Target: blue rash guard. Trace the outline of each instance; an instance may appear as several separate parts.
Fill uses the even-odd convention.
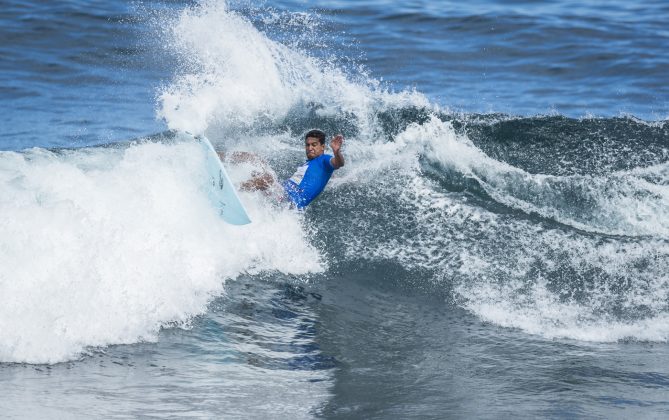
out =
[[[299,209],[303,209],[321,193],[325,187],[335,169],[331,163],[332,156],[327,154],[323,154],[319,156],[307,161],[297,169],[294,175],[283,183],[284,189],[288,197],[295,205]]]

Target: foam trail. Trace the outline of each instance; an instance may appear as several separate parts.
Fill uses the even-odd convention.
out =
[[[0,227],[0,362],[54,363],[75,358],[89,347],[156,339],[157,332],[164,325],[185,325],[192,316],[203,313],[210,299],[223,291],[224,281],[240,274],[272,270],[301,274],[325,269],[318,253],[311,247],[295,214],[265,207],[258,197],[249,194],[242,196],[255,223],[242,227],[224,224],[210,205],[203,190],[203,156],[194,143],[141,143],[122,149],[98,148],[54,153],[41,149],[33,149],[24,153],[0,152],[0,213],[3,217]]]
[[[517,225],[513,234],[506,233],[510,243],[504,246],[504,256],[489,254],[489,249],[467,249],[459,252],[464,264],[457,270],[462,279],[456,288],[461,304],[483,319],[502,326],[519,328],[526,332],[550,338],[564,338],[588,341],[605,342],[629,339],[664,342],[669,341],[669,330],[667,326],[667,300],[669,296],[669,279],[666,275],[668,247],[663,240],[641,239],[636,242],[620,242],[552,231],[533,230]]]

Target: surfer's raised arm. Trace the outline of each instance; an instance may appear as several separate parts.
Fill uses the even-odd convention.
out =
[[[333,156],[330,161],[331,165],[336,169],[343,167],[345,163],[344,158],[340,150],[344,139],[343,135],[339,134],[332,138],[330,143],[330,147],[333,152]]]

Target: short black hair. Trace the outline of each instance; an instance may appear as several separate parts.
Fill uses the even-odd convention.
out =
[[[324,144],[325,142],[326,135],[323,131],[316,129],[314,129],[307,132],[304,138],[306,142],[306,139],[311,137],[316,138],[319,140],[320,144]]]

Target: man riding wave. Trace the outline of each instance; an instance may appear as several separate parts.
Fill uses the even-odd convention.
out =
[[[324,189],[334,171],[344,166],[345,162],[341,149],[344,139],[341,134],[334,136],[330,143],[333,155],[325,154],[325,133],[320,130],[311,130],[305,134],[305,146],[306,160],[295,172],[291,177],[280,184],[283,197],[289,201],[298,209],[303,209],[313,201]],[[270,191],[276,188],[278,184],[274,175],[266,171],[241,184],[241,189],[247,191]],[[245,161],[262,163],[258,157],[249,153],[237,152],[232,155],[233,162]]]

